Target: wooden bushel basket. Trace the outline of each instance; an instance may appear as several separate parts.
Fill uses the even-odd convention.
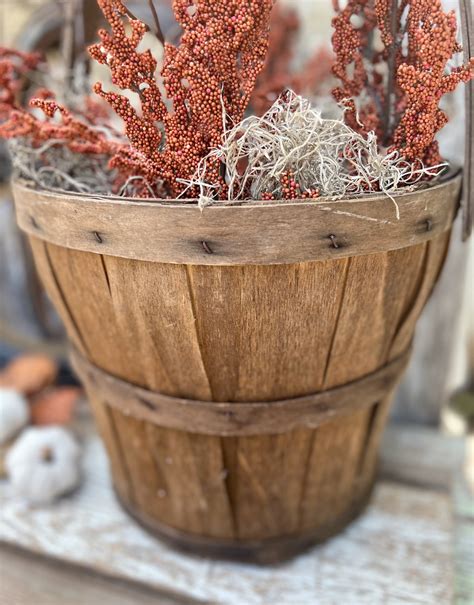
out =
[[[115,490],[123,506],[146,528],[182,549],[206,555],[270,563],[287,558],[343,529],[366,506],[373,485],[378,447],[393,391],[407,362],[416,321],[433,288],[444,262],[459,198],[461,179],[459,174],[438,185],[395,196],[401,218],[397,220],[393,201],[383,195],[339,201],[218,203],[201,211],[195,203],[138,201],[39,191],[17,182],[14,189],[19,226],[29,235],[38,271],[65,325],[73,345],[72,361],[85,386],[109,456]]]

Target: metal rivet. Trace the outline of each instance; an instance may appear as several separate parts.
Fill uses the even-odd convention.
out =
[[[142,397],[138,397],[139,401],[146,407],[151,410],[155,410],[156,408],[153,404],[144,398]]]
[[[201,243],[203,248],[207,254],[213,254],[213,252],[212,250],[206,241],[202,241]]]

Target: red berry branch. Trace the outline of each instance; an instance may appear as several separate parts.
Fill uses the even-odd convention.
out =
[[[334,0],[337,14],[333,21],[334,30],[333,43],[336,59],[333,71],[341,83],[333,92],[335,99],[346,107],[346,121],[352,128],[364,132],[373,131],[392,149],[396,149],[409,161],[421,160],[428,166],[441,162],[435,135],[447,123],[447,116],[438,106],[443,95],[454,90],[458,84],[473,77],[473,61],[461,67],[450,68],[449,63],[461,49],[456,40],[457,25],[454,12],[443,12],[440,0],[349,0],[345,8],[341,10],[338,0]],[[375,48],[374,41],[378,29],[383,47]]]
[[[8,119],[10,111],[14,108],[20,109],[21,103],[19,98],[29,72],[31,72],[37,68],[42,59],[40,53],[25,53],[11,49],[8,49],[0,47],[0,122]]]
[[[333,18],[333,30],[332,42],[335,55],[335,62],[333,66],[333,73],[340,80],[341,84],[333,90],[333,97],[346,108],[346,121],[351,128],[365,133],[372,129],[380,136],[380,125],[377,107],[377,99],[380,95],[381,79],[375,68],[381,59],[380,53],[371,48],[372,33],[377,23],[372,0],[348,0],[345,9],[339,9],[339,0],[334,0],[334,6],[337,16]],[[359,101],[356,108],[355,98]]]
[[[29,106],[42,110],[45,119],[40,119],[22,107],[21,93],[29,73],[37,68],[42,59],[38,53],[24,53],[0,48],[0,136],[7,139],[28,138],[32,147],[36,148],[49,141],[56,141],[76,153],[111,155],[119,150],[121,144],[109,140],[102,131],[95,129],[92,124],[92,114],[101,115],[89,102],[85,115],[89,115],[89,120],[81,121],[54,100],[54,94],[46,89],[36,89],[35,98],[30,101]]]
[[[83,165],[100,164],[106,189],[112,181],[115,191],[124,191],[132,180],[134,195],[176,197],[185,193],[191,197],[198,195],[202,182],[193,178],[205,164],[206,180],[221,197],[231,191],[224,181],[224,155],[214,152],[240,123],[251,100],[253,110],[261,111],[286,86],[305,93],[319,81],[327,57],[318,52],[301,73],[289,75],[293,55],[292,40],[298,25],[293,14],[278,10],[274,15],[272,41],[268,60],[269,28],[273,0],[173,0],[174,11],[183,33],[177,46],[165,43],[161,67],[149,50],[141,50],[147,33],[153,31],[159,40],[164,40],[152,0],[148,0],[156,24],[153,29],[134,17],[121,0],[97,0],[110,27],[99,31],[100,41],[89,48],[91,57],[110,69],[112,88],[96,82],[97,102],[89,98],[74,112],[62,107],[48,90],[39,91],[30,106],[42,112],[24,110],[21,101],[29,71],[38,67],[40,56],[0,49],[0,137],[26,140],[33,151],[34,163],[47,160],[44,143],[49,142],[79,156],[100,155]],[[448,119],[439,106],[442,96],[473,76],[474,61],[460,67],[451,67],[451,61],[461,49],[456,40],[455,14],[443,12],[440,0],[346,0],[344,7],[334,0],[336,15],[333,21],[334,74],[341,83],[332,91],[337,101],[345,106],[346,124],[363,134],[373,130],[386,149],[414,165],[420,161],[430,167],[441,161],[435,136]],[[319,195],[319,185],[305,191],[299,188],[297,168],[280,178],[281,191],[289,198]],[[104,109],[110,106],[124,123],[125,137],[117,133]]]
[[[470,64],[447,70],[448,63],[454,55],[462,50],[456,40],[457,25],[454,12],[444,13],[440,1],[418,0],[412,3],[407,19],[407,29],[409,44],[409,62],[400,62],[397,71],[397,83],[404,96],[405,107],[393,138],[394,146],[409,160],[421,159],[428,165],[433,165],[441,161],[437,142],[434,138],[436,134],[448,121],[447,115],[438,106],[443,95],[454,90],[461,81],[466,82],[474,76],[474,58],[470,59]]]
[[[121,150],[111,163],[123,173],[143,175],[150,183],[163,187],[167,195],[176,196],[185,188],[184,181],[192,177],[200,160],[214,147],[219,145],[225,127],[239,122],[242,118],[257,77],[263,65],[268,45],[268,24],[273,0],[198,0],[194,3],[189,0],[175,0],[173,4],[176,17],[184,30],[179,45],[165,44],[163,66],[161,72],[166,96],[172,107],[166,106],[155,75],[156,62],[149,51],[139,52],[138,47],[144,36],[146,28],[143,23],[130,17],[121,0],[99,0],[99,5],[111,27],[111,33],[104,30],[99,31],[101,42],[89,48],[91,56],[111,69],[113,83],[121,89],[132,91],[138,95],[141,106],[141,114],[136,110],[126,96],[112,92],[105,92],[99,82],[94,90],[106,99],[125,124],[126,134],[131,144],[129,150]],[[214,177],[218,182],[221,168],[217,163],[214,167]],[[125,27],[127,22],[131,28],[130,36]]]

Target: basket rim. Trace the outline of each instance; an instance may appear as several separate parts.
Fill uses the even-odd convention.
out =
[[[388,195],[382,192],[372,192],[365,195],[355,195],[347,197],[333,196],[327,196],[314,199],[276,200],[219,200],[204,207],[204,209],[200,208],[197,199],[134,198],[112,194],[103,195],[41,188],[32,181],[27,179],[18,177],[12,179],[12,188],[20,190],[25,190],[52,199],[60,199],[67,198],[79,200],[85,200],[99,204],[106,203],[135,207],[171,208],[175,209],[194,208],[207,211],[225,208],[250,208],[257,207],[272,208],[284,206],[312,206],[319,203],[331,204],[346,203],[357,203],[383,201],[391,198],[402,200],[408,196],[421,194],[428,191],[432,192],[445,188],[448,183],[462,178],[463,170],[459,168],[452,168],[436,180],[436,184],[421,183],[414,187],[407,186]]]
[[[19,181],[13,181],[18,226],[27,234],[51,244],[75,250],[142,261],[197,265],[251,265],[282,264],[343,258],[399,249],[429,241],[449,230],[458,210],[462,176],[458,171],[442,183],[414,191],[400,193],[392,199],[385,195],[368,196],[336,200],[325,199],[275,202],[221,203],[201,208],[196,203],[158,202],[52,192],[32,188]]]

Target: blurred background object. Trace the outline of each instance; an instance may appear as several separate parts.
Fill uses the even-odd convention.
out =
[[[63,327],[45,294],[34,267],[29,246],[24,237],[16,227],[11,192],[8,184],[11,166],[5,144],[0,140],[0,368],[13,355],[23,351],[45,351],[62,361],[62,373],[66,382],[73,380],[68,370]],[[20,3],[15,0],[0,0],[0,45],[13,47],[23,51],[39,50],[46,55],[51,73],[46,74],[50,82],[61,85],[63,95],[74,94],[74,88],[88,70],[87,44],[94,40],[103,17],[95,0],[29,0]],[[164,1],[158,8],[160,20],[167,32],[168,39],[175,39],[179,31],[171,10],[171,3]],[[147,19],[149,8],[146,2],[135,1],[127,4],[138,17]],[[29,87],[25,84],[25,96]]]

